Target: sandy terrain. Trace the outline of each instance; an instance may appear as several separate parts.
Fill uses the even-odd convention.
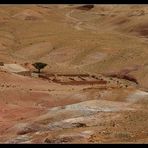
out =
[[[147,57],[148,53],[147,46],[147,27],[148,5],[94,5],[94,7],[82,7],[80,5],[5,5],[0,7],[0,62],[5,63],[0,68],[0,143],[148,143],[148,94]],[[35,77],[34,68],[31,64],[38,61],[44,62],[48,64],[39,76]],[[26,75],[22,72],[28,72]]]

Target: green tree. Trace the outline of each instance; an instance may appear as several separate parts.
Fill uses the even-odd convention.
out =
[[[39,71],[47,66],[47,64],[45,63],[37,62],[33,64],[32,64],[38,71],[39,74],[41,72]]]

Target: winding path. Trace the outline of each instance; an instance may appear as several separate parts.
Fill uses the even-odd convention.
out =
[[[75,28],[77,30],[84,30],[82,29],[84,28],[80,27],[83,22],[76,18],[71,16],[71,14],[75,11],[73,10],[69,11],[71,12],[66,13],[65,17],[66,15],[66,18],[70,19],[73,23],[75,23],[74,29]]]
[[[81,21],[78,19],[72,16],[72,14],[76,11],[74,10],[69,11],[71,12],[66,13],[65,17],[66,15],[66,19],[67,18],[73,22],[74,24],[75,22],[74,28],[77,30],[81,30],[88,29],[95,33],[96,33],[97,29],[97,28],[91,25],[87,24],[86,25],[86,21],[85,23],[82,21]],[[82,25],[83,23],[83,27],[82,29]],[[85,24],[85,28],[84,26]]]

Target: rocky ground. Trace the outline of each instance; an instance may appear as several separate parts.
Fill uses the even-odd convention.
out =
[[[147,108],[147,99],[148,93],[140,89],[136,83],[127,80],[104,76],[100,74],[96,76],[97,80],[92,80],[92,76],[83,75],[83,80],[79,78],[80,76],[64,75],[56,76],[57,81],[50,81],[48,79],[40,78],[34,78],[30,76],[23,76],[19,74],[10,73],[1,70],[0,75],[1,75],[0,108],[0,142],[3,143],[136,143],[147,143]],[[100,79],[107,83],[99,83]],[[64,84],[58,82],[65,82]],[[88,83],[84,83],[85,80]]]

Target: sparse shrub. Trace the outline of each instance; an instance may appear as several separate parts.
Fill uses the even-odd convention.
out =
[[[120,73],[114,73],[110,74],[107,74],[107,76],[116,78],[123,79],[133,82],[137,84],[139,84],[136,78],[135,78],[131,75],[123,73],[124,74]],[[116,82],[119,83],[118,79]]]
[[[75,126],[73,127],[79,127],[77,128],[82,127],[86,127],[88,126],[84,123],[71,123]]]
[[[4,66],[4,62],[0,62],[0,66]]]
[[[95,7],[94,6],[93,4],[88,4],[86,5],[85,5],[77,7],[77,9],[83,10],[87,10],[87,11]]]

